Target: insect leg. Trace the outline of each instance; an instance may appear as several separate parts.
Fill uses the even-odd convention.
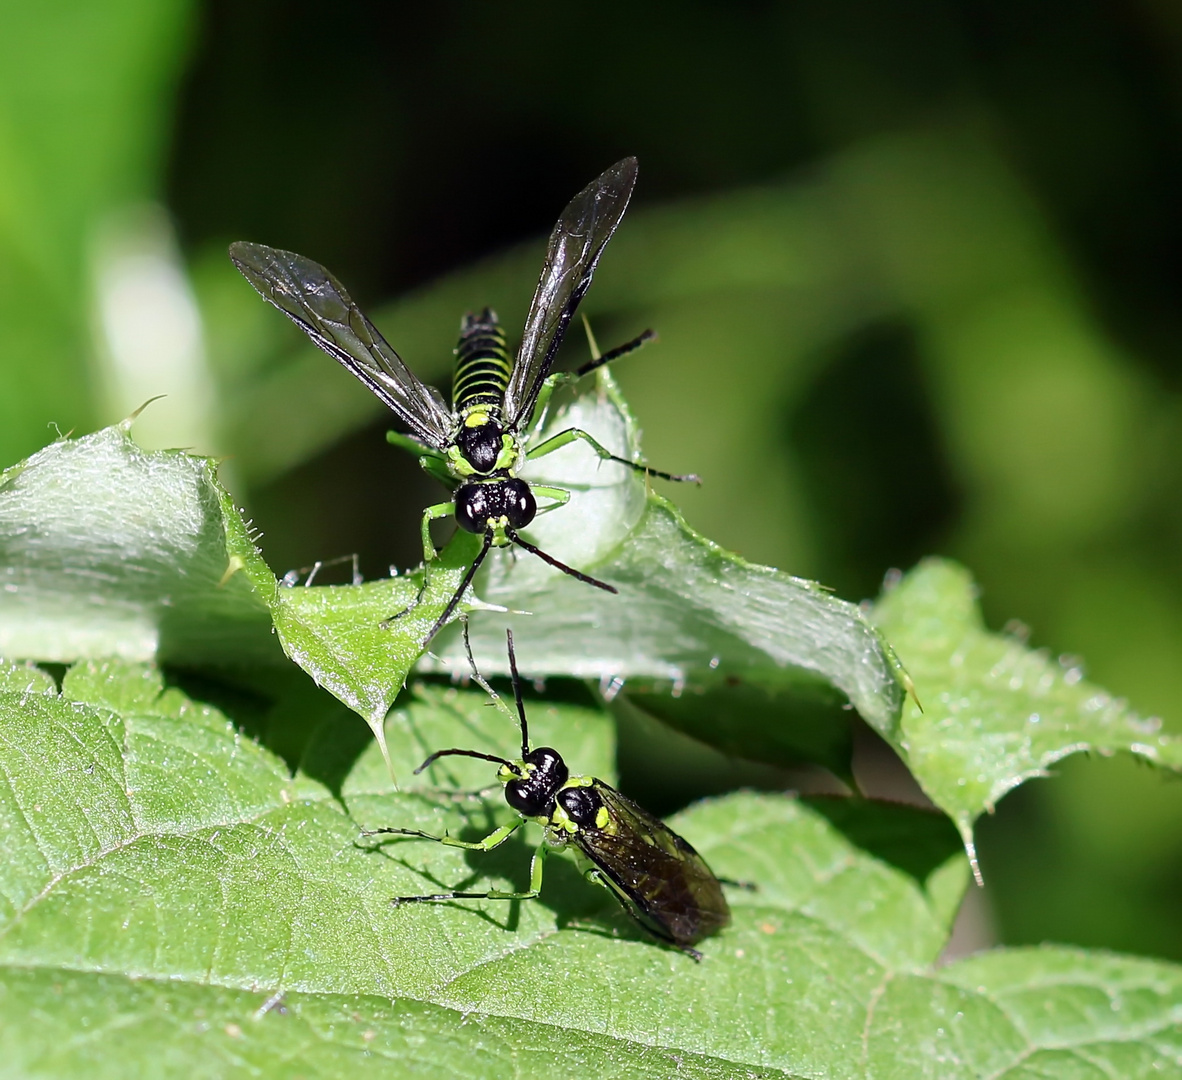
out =
[[[536,429],[544,426],[548,404],[556,386],[575,383],[585,375],[612,361],[637,350],[650,341],[658,340],[655,331],[647,330],[630,341],[609,351],[606,355],[600,353],[589,324],[584,315],[583,319],[588,338],[592,359],[574,371],[553,373],[544,380],[533,409],[534,425]]]
[[[384,619],[379,625],[383,629],[388,629],[391,623],[409,613],[419,605],[429,586],[430,578],[430,565],[438,555],[430,534],[430,522],[450,515],[454,510],[454,504],[449,502],[432,505],[426,508],[422,515],[421,526],[424,560],[423,580],[414,601],[405,608]],[[449,608],[447,614],[451,614]]]
[[[392,898],[392,903],[396,904],[416,902],[443,902],[453,900],[464,899],[522,900],[535,898],[539,895],[542,884],[544,862],[548,848],[544,840],[535,851],[531,864],[530,884],[528,890],[519,892],[500,890],[490,890],[486,892],[449,892],[419,896],[397,897]]]
[[[535,430],[540,430],[544,425],[549,402],[555,388],[560,382],[574,381],[564,373],[554,373],[544,380],[534,407],[532,425]]]
[[[720,884],[727,886],[741,889],[751,892],[758,892],[759,888],[756,883],[747,881],[732,879],[724,877],[717,878]]]
[[[438,836],[417,830],[394,828],[382,828],[371,830],[362,830],[362,835],[367,837],[382,834],[400,835],[429,840],[449,846],[472,850],[491,851],[507,840],[525,821],[521,817],[515,821],[499,828],[480,841],[470,842],[456,839],[446,834]]]
[[[484,535],[484,539],[480,550],[465,574],[457,589],[448,603],[429,631],[424,640],[424,645],[429,642],[448,620],[462,599],[465,592],[469,587],[492,545],[494,533],[488,530]]]
[[[571,497],[571,493],[565,489],[536,485],[531,485],[531,490],[534,495],[552,499],[556,501],[538,509],[537,513],[539,514],[551,511],[567,504]]]
[[[434,449],[403,433],[395,431],[387,431],[386,436],[387,442],[420,458],[439,458],[440,456]]]
[[[452,502],[431,505],[423,511],[421,522],[421,531],[425,566],[424,581],[424,588],[426,587],[427,575],[427,565],[436,558],[437,551],[431,538],[429,526],[432,521],[442,519],[454,513],[454,506]]]
[[[503,785],[498,782],[478,790],[459,791],[447,790],[432,791],[428,794],[454,803],[481,801],[503,790]]]
[[[506,527],[505,532],[511,542],[530,552],[557,569],[578,580],[614,594],[618,594],[618,590],[613,586],[574,569],[520,537],[515,531]]]
[[[656,470],[613,454],[586,432],[577,428],[569,428],[545,441],[527,452],[527,460],[533,460],[551,453],[577,440],[585,442],[603,460],[608,460],[621,464],[646,475],[673,481],[682,481],[700,483],[700,478],[694,474],[679,475]]]

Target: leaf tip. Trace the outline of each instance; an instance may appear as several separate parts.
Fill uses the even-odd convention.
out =
[[[915,687],[914,682],[906,669],[900,666],[898,672],[906,693],[914,700],[916,706],[922,715],[925,711]]]
[[[969,861],[975,883],[980,888],[984,887],[983,875],[981,871],[976,850],[971,821],[958,814],[956,821],[957,828],[961,835],[962,841],[966,855]]]
[[[385,713],[380,718],[367,720],[377,742],[395,791],[399,790],[387,744],[384,729]]]

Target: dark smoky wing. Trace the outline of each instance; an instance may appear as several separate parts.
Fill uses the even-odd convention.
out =
[[[294,321],[318,346],[344,366],[393,411],[421,441],[440,449],[446,446],[451,435],[452,418],[437,392],[418,379],[360,310],[337,279],[320,264],[297,254],[249,242],[234,242],[229,249],[231,260],[261,296]]]
[[[582,828],[576,838],[581,849],[628,901],[639,920],[660,936],[680,945],[691,945],[730,923],[731,914],[720,883],[695,849],[651,814],[608,785],[597,782],[596,788],[611,816],[606,829]]]
[[[601,253],[617,227],[627,207],[637,176],[637,160],[631,157],[614,164],[573,198],[558,220],[551,234],[543,266],[525,325],[522,342],[504,399],[504,414],[514,431],[528,425],[542,382],[549,373],[572,316],[588,288]]]

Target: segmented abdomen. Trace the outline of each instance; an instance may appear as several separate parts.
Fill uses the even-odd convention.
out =
[[[495,313],[487,307],[479,316],[465,315],[456,352],[457,358],[454,376],[452,397],[454,410],[458,413],[477,405],[490,405],[494,407],[491,411],[495,415],[503,400],[513,366],[513,360],[508,350],[506,340]]]

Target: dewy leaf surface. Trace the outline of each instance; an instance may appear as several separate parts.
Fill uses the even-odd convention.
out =
[[[565,856],[551,858],[541,902],[392,906],[388,897],[461,884],[473,888],[520,883],[530,856],[523,842],[481,856],[410,839],[363,837],[358,827],[394,824],[479,836],[510,815],[500,800],[450,794],[488,782],[495,767],[468,759],[447,759],[396,793],[372,744],[352,768],[338,797],[245,738],[216,710],[188,699],[147,665],[79,664],[67,674],[61,696],[34,678],[14,690],[12,668],[0,687],[0,829],[6,855],[0,871],[0,1058],[14,1076],[340,1076],[380,1074],[484,1076],[909,1077],[1092,1075],[1047,1069],[1066,1060],[1114,1062],[1121,1077],[1182,1075],[1182,972],[1168,964],[1053,949],[987,954],[933,972],[966,871],[962,854],[930,864],[921,880],[851,844],[834,824],[849,812],[823,816],[791,798],[745,794],[701,803],[672,822],[722,874],[752,880],[759,891],[731,890],[734,925],[702,945],[702,964],[643,939],[604,891],[583,880]],[[514,725],[479,694],[428,686],[388,720],[390,751],[402,776],[429,751],[445,745],[512,753]],[[611,722],[602,712],[534,700],[527,705],[536,740],[559,745],[575,768],[611,777]]]
[[[923,710],[911,702],[905,708],[895,746],[929,797],[955,820],[971,853],[973,822],[1009,791],[1031,777],[1044,776],[1054,762],[1079,751],[1129,752],[1157,765],[1182,769],[1182,739],[1162,733],[1160,719],[1140,717],[1123,702],[1083,679],[1078,666],[1056,660],[1013,637],[990,632],[984,627],[969,572],[947,561],[928,560],[880,599],[875,611],[876,622],[889,637],[912,678]]]

